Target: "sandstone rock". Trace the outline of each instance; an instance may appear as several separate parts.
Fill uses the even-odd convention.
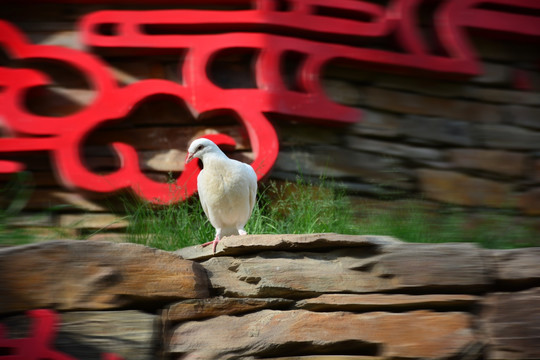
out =
[[[375,108],[399,113],[414,114],[432,116],[436,116],[440,115],[442,109],[450,109],[452,100],[443,98],[396,91],[373,87],[366,88],[366,104]]]
[[[388,113],[364,109],[363,108],[361,121],[350,126],[350,129],[353,133],[365,135],[370,135],[384,137],[395,137],[399,135],[399,118],[395,115]]]
[[[343,81],[339,80],[329,79],[325,79],[322,82],[323,89],[329,98],[338,103],[346,105],[353,106],[361,104],[363,99],[363,95],[359,88],[348,82]]]
[[[499,174],[511,176],[521,176],[525,173],[527,162],[527,155],[522,153],[498,150],[468,149],[452,149],[449,152],[451,162],[457,167],[465,169],[482,170]]]
[[[208,297],[208,281],[205,271],[200,265],[170,253],[134,244],[119,244],[97,241],[72,241],[66,240],[0,249],[0,287],[4,293],[0,300],[0,314],[39,308],[52,308],[60,310],[89,309],[112,309],[122,307],[155,304],[188,298],[201,298]]]
[[[314,162],[319,169],[314,175],[319,176],[322,174],[332,176],[331,173],[325,173],[324,168],[347,177],[355,176],[364,178],[367,181],[394,187],[410,189],[409,176],[407,170],[399,159],[393,158],[383,155],[369,153],[350,150],[346,150],[342,146],[322,146],[312,147],[310,150],[314,157]]]
[[[495,280],[506,286],[522,287],[527,286],[540,286],[540,268],[539,264],[540,254],[540,247],[530,248],[504,250],[491,250],[491,255],[494,262],[495,270],[494,276]]]
[[[400,157],[417,160],[417,159],[438,161],[442,159],[442,155],[440,151],[434,149],[423,147],[417,147],[394,142],[376,140],[354,136],[346,136],[345,140],[347,147],[354,149]]]
[[[38,32],[29,34],[29,39],[31,43],[42,45],[49,45],[60,46],[69,48],[77,50],[84,50],[84,46],[81,42],[78,32],[71,29],[62,31],[61,32],[59,28],[55,28],[56,32]]]
[[[540,160],[536,160],[534,163],[533,170],[533,175],[532,173],[533,181],[540,183]]]
[[[276,298],[234,298],[215,297],[203,299],[189,299],[171,305],[166,308],[163,313],[163,319],[167,322],[178,322],[215,317],[222,315],[244,314],[264,309],[277,309],[284,308],[294,303],[292,300]]]
[[[540,149],[540,132],[529,130],[515,126],[495,124],[483,124],[477,126],[477,131],[482,145],[490,148],[494,148],[516,150],[536,150]]]
[[[246,140],[242,140],[241,129],[237,126],[228,126],[222,125],[218,126],[214,126],[210,129],[204,126],[183,126],[179,127],[165,126],[156,127],[155,124],[153,128],[143,127],[128,129],[119,129],[103,130],[94,134],[88,142],[93,145],[106,145],[115,142],[124,142],[133,146],[139,151],[146,150],[162,151],[165,149],[185,149],[191,140],[195,137],[202,134],[210,132],[219,132],[233,137],[238,143],[238,149],[245,149]],[[150,118],[154,119],[156,114],[150,113]]]
[[[208,273],[213,289],[220,295],[235,297],[281,297],[294,298],[312,296],[327,293],[364,293],[380,291],[411,289],[419,290],[450,289],[473,293],[480,292],[490,283],[483,253],[477,248],[469,244],[442,244],[434,245],[412,244],[398,244],[381,248],[373,247],[339,249],[322,253],[316,252],[281,252],[275,251],[261,252],[254,256],[237,258],[227,256],[210,258],[202,263]]]
[[[61,206],[70,205],[79,210],[94,211],[107,211],[106,207],[98,203],[96,200],[99,196],[94,196],[94,194],[84,194],[60,190],[36,188],[30,195],[30,197],[26,205],[25,210],[49,210],[55,206]],[[0,206],[3,206],[2,199],[0,199]]]
[[[483,123],[488,124],[501,123],[503,119],[502,113],[499,105],[495,105],[491,104],[474,101],[460,101],[455,104],[455,109],[453,114],[447,114],[446,116],[450,118],[464,120],[473,123]],[[445,112],[443,108],[441,116],[445,117]]]
[[[503,113],[506,119],[511,123],[519,125],[536,129],[540,129],[540,108],[536,107],[528,106],[514,105],[510,105],[503,108]],[[539,102],[540,95],[538,93],[534,93],[536,99]]]
[[[75,359],[96,360],[103,360],[103,353],[113,353],[125,359],[144,360],[156,359],[155,348],[160,336],[157,316],[133,310],[125,311],[104,311],[68,312],[57,314],[59,320],[56,335],[52,340],[52,347],[57,351],[71,356]],[[2,319],[2,322],[7,329],[10,338],[25,338],[31,336],[29,332],[31,326],[29,317],[21,315]]]
[[[509,66],[496,63],[490,63],[484,61],[482,65],[482,72],[481,74],[470,79],[473,82],[481,84],[499,84],[508,85],[510,84],[511,72],[512,68]]]
[[[129,242],[129,239],[127,234],[125,233],[107,232],[99,232],[91,235],[86,238],[86,240],[99,241],[104,241],[118,243],[122,243]]]
[[[500,123],[502,119],[498,106],[472,101],[467,101],[423,95],[384,89],[373,87],[369,87],[365,90],[366,94],[366,104],[377,109],[400,113],[466,121],[478,123]]]
[[[1,220],[10,226],[23,227],[51,227],[55,225],[52,214],[48,213],[32,214],[34,213],[20,213],[15,217],[9,217]]]
[[[515,359],[540,359],[540,320],[540,287],[529,290],[515,293],[497,293],[488,295],[485,301],[483,313],[483,325],[489,341],[486,359],[508,360]]]
[[[325,294],[318,297],[299,301],[296,303],[295,307],[302,309],[313,311],[343,311],[356,312],[379,311],[396,311],[426,309],[468,309],[482,299],[479,296],[467,295],[436,294],[424,295],[384,294]]]
[[[479,293],[492,283],[490,273],[494,270],[486,262],[486,253],[473,244],[465,243],[428,244],[402,243],[385,250],[385,254],[381,256],[377,263],[366,264],[359,269],[370,271],[381,278],[392,279],[394,286],[401,288],[414,288],[435,290],[442,289],[446,292],[451,291],[461,291],[469,293]]]
[[[334,354],[338,355],[349,354],[403,358],[439,359],[463,356],[474,353],[478,356],[479,342],[471,326],[471,319],[469,315],[457,312],[443,313],[424,311],[405,313],[387,313],[381,312],[362,314],[356,314],[344,312],[316,313],[302,310],[284,311],[263,310],[259,312],[238,317],[223,316],[203,321],[185,323],[175,328],[168,346],[169,352],[175,355],[186,354],[207,359],[225,359],[255,357]]]
[[[81,229],[85,228],[92,229],[114,229],[125,228],[130,224],[126,219],[113,214],[64,214],[60,215],[59,226],[67,228],[74,228]]]
[[[58,203],[62,205],[68,205],[72,206],[77,209],[81,210],[99,212],[107,211],[108,209],[104,206],[100,204],[96,201],[100,196],[94,196],[94,199],[87,194],[63,191],[46,191],[46,194],[48,194],[43,201],[49,200],[50,202],[45,205],[47,209],[51,207],[53,203]],[[55,199],[53,201],[51,197]],[[44,190],[41,194],[43,195]]]
[[[469,206],[507,207],[512,206],[514,202],[510,185],[505,183],[474,177],[451,171],[424,169],[419,169],[418,174],[420,182],[421,190],[426,194],[427,198],[448,203]]]
[[[435,141],[453,145],[470,146],[474,143],[471,133],[471,124],[464,121],[453,120],[437,117],[413,116],[405,116],[400,123],[400,131],[407,136],[431,141]]]
[[[493,88],[473,87],[469,87],[464,93],[463,95],[477,100],[488,102],[508,104],[536,105],[540,104],[540,94],[532,92]]]
[[[318,145],[322,143],[329,144],[339,144],[340,142],[339,130],[335,128],[333,132],[331,128],[329,131],[321,132],[319,126],[312,125],[301,123],[294,123],[282,121],[275,124],[276,127],[279,134],[280,147],[312,145]]]
[[[296,174],[300,166],[303,175],[319,177],[321,173],[326,176],[340,178],[360,177],[365,179],[369,182],[373,182],[399,188],[411,189],[411,185],[408,181],[409,177],[406,170],[398,159],[392,158],[382,155],[365,153],[346,149],[336,146],[315,146],[303,151],[280,151],[273,171],[280,172],[291,172]]]
[[[269,234],[237,236],[225,237],[217,246],[215,254],[212,253],[212,249],[198,245],[177,250],[175,253],[186,259],[193,260],[204,260],[212,257],[225,255],[230,256],[237,255],[254,254],[262,251],[275,250],[287,250],[291,251],[308,250],[318,250],[348,247],[378,248],[394,244],[401,243],[401,241],[391,237],[385,236],[355,235],[348,235],[329,233],[320,233],[318,234],[277,234],[273,235]]]
[[[184,164],[186,155],[186,151],[180,151],[177,149],[170,149],[166,150],[149,152],[145,152],[142,158],[146,168],[156,171],[184,171]]]
[[[523,212],[529,215],[540,215],[540,187],[536,187],[525,192],[519,195],[519,206]]]

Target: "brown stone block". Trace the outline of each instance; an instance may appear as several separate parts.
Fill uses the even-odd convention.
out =
[[[171,305],[166,308],[163,313],[163,320],[169,322],[180,322],[199,319],[212,318],[223,315],[244,314],[266,309],[274,309],[285,308],[295,302],[293,300],[274,298],[234,298],[215,297],[203,299],[191,299],[182,301]]]
[[[540,132],[526,129],[515,126],[495,124],[483,124],[478,126],[477,124],[476,131],[480,140],[480,143],[487,147],[491,148],[515,150],[540,150]]]
[[[493,360],[534,359],[540,358],[540,316],[540,288],[534,288],[529,290],[513,293],[497,293],[488,295],[485,300],[483,314],[483,325],[489,342],[486,359]]]
[[[414,114],[430,116],[437,116],[441,114],[442,109],[448,109],[452,107],[451,103],[453,100],[409,93],[389,90],[373,87],[369,87],[366,91],[366,104],[372,107],[388,111],[410,114]]]
[[[522,153],[498,150],[468,149],[454,149],[449,150],[450,160],[456,167],[466,169],[481,170],[504,175],[513,176],[523,176],[525,172],[527,163],[527,155]]]
[[[356,247],[365,248],[381,248],[388,245],[400,243],[401,241],[390,236],[349,235],[330,233],[319,233],[317,234],[251,234],[243,236],[233,236],[225,237],[217,246],[215,254],[209,247],[203,247],[199,245],[180,249],[174,252],[186,259],[194,260],[198,261],[205,260],[214,256],[234,256],[250,254],[255,254],[262,251],[283,250],[290,251],[331,249],[340,248],[352,248]]]
[[[420,169],[418,172],[421,189],[428,198],[439,201],[453,204],[469,206],[511,207],[514,201],[512,194],[510,185],[495,181],[470,176],[456,172],[448,171],[425,169]]]
[[[125,218],[112,214],[62,214],[59,219],[59,225],[66,228],[87,229],[118,229],[125,228],[130,224]]]
[[[393,141],[382,141],[356,136],[346,136],[345,140],[347,147],[357,150],[361,150],[380,154],[413,159],[419,159],[437,161],[442,159],[442,152],[431,148],[408,145]]]
[[[433,142],[438,142],[448,144],[466,146],[470,146],[474,144],[474,140],[472,136],[472,126],[469,122],[453,120],[437,117],[413,116],[407,116],[400,120],[400,132],[407,136]]]
[[[534,163],[533,168],[533,180],[536,182],[540,182],[540,160],[536,160]]]
[[[540,247],[534,247],[532,248],[515,249],[505,250],[492,250],[491,255],[494,262],[495,270],[494,274],[495,280],[506,286],[515,286],[522,287],[527,286],[531,287],[535,285],[540,285]]]
[[[528,106],[514,105],[511,105],[503,107],[503,113],[507,121],[514,124],[535,129],[540,129],[540,108],[536,107]],[[535,95],[540,103],[540,95],[536,93]]]
[[[536,105],[540,105],[540,93],[504,89],[476,87],[469,87],[463,95],[469,97],[482,101],[506,104]]]
[[[208,280],[204,269],[198,264],[167,252],[139,245],[124,243],[119,244],[99,241],[65,240],[0,249],[0,286],[2,293],[0,300],[0,312],[7,313],[39,308],[52,308],[60,310],[100,310],[132,306],[148,306],[188,298],[201,298],[208,297]]]
[[[217,294],[230,297],[281,297],[294,298],[319,295],[326,293],[368,293],[382,291],[441,289],[459,290],[474,293],[481,291],[491,283],[488,277],[483,251],[469,244],[430,244],[399,244],[338,249],[322,253],[300,252],[262,252],[250,257],[236,258],[228,256],[215,256],[201,263],[207,269],[212,286]]]
[[[326,79],[322,83],[323,88],[328,97],[334,101],[341,104],[352,106],[356,106],[360,105],[363,101],[363,95],[360,89],[352,84],[344,81],[339,80]]]
[[[343,312],[319,313],[302,310],[282,311],[263,310],[259,312],[239,317],[223,316],[204,321],[190,322],[182,324],[175,329],[168,345],[169,352],[207,359],[228,359],[237,358],[303,355],[326,354],[351,354],[388,357],[393,358],[417,358],[428,359],[463,358],[467,355],[479,357],[480,342],[471,327],[471,315],[459,312],[439,313],[427,311],[420,311],[405,313],[389,313],[379,312],[360,314]]]
[[[365,135],[370,135],[384,137],[395,137],[399,135],[399,117],[390,113],[364,109],[363,108],[361,121],[350,126],[350,129],[353,133]]]
[[[540,215],[540,188],[534,188],[519,195],[519,206],[521,210],[525,213],[529,215]]]
[[[366,89],[366,104],[372,107],[383,110],[401,113],[435,117],[440,117],[448,119],[468,121],[478,123],[497,123],[501,122],[502,117],[498,106],[472,101],[468,101],[403,92],[371,87]]]

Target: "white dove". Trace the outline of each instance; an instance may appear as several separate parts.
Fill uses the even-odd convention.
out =
[[[253,168],[249,165],[236,160],[230,159],[223,153],[215,143],[208,139],[200,138],[193,141],[189,147],[186,159],[186,164],[195,158],[202,160],[203,168],[197,178],[197,186],[201,205],[212,226],[216,229],[215,239],[202,245],[203,247],[213,243],[213,253],[215,253],[216,246],[223,236],[247,234],[244,227],[251,215],[255,203],[257,187],[257,177]]]

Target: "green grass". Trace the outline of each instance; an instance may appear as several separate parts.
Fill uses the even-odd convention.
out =
[[[246,227],[248,234],[289,234],[331,232],[345,234],[363,234],[392,236],[408,242],[434,243],[449,242],[473,242],[487,248],[511,248],[533,246],[540,246],[539,231],[511,210],[484,209],[476,215],[469,209],[432,203],[416,199],[388,201],[374,201],[368,200],[353,204],[350,197],[335,183],[323,178],[312,184],[299,177],[296,182],[284,182],[272,181],[260,183],[256,207]],[[192,198],[187,201],[167,206],[157,206],[132,198],[123,197],[125,217],[130,222],[126,232],[127,241],[166,250],[173,250],[210,241],[214,236],[214,230],[208,221],[197,198]],[[8,206],[0,211],[0,244],[9,245],[28,243],[37,240],[28,229],[12,226],[10,219],[16,218],[23,208],[31,190],[25,189],[23,179],[17,178],[2,190],[2,196],[9,197]]]
[[[360,220],[363,233],[393,236],[407,242],[432,243],[459,242],[467,242],[476,243],[485,248],[503,249],[536,246],[540,246],[539,232],[525,219],[517,216],[515,210],[485,209],[476,213],[472,210],[449,205],[436,204],[425,202],[400,200],[385,208],[366,208],[366,213]]]
[[[249,234],[271,234],[333,232],[351,234],[355,233],[353,215],[344,193],[328,186],[325,182],[316,187],[309,185],[300,179],[295,183],[281,183],[271,182],[266,185],[259,185],[260,189],[252,216],[245,228]],[[206,217],[197,198],[188,201],[166,206],[157,206],[141,202],[125,201],[126,211],[130,224],[127,230],[127,237],[129,241],[166,250],[173,250],[183,247],[199,244],[214,239],[215,231]]]
[[[34,238],[28,229],[16,227],[10,225],[11,220],[17,217],[25,206],[29,198],[32,191],[30,174],[25,172],[20,172],[12,177],[0,191],[0,198],[4,204],[0,208],[0,244],[19,245],[25,244],[33,242]]]
[[[471,214],[469,210],[447,205],[437,205],[415,200],[409,201],[403,200],[388,202],[386,206],[378,206],[368,201],[355,209],[346,193],[334,183],[323,178],[315,184],[311,184],[300,178],[295,182],[277,182],[273,181],[259,185],[257,203],[252,216],[246,226],[246,231],[250,234],[290,234],[331,232],[345,234],[363,234],[392,236],[408,242],[434,243],[451,242],[474,242],[486,248],[511,248],[531,246],[540,246],[537,232],[530,226],[517,222],[515,214],[492,210],[483,212],[481,216]],[[129,241],[166,250],[173,250],[183,247],[199,244],[214,239],[214,230],[207,220],[197,199],[164,207],[158,207],[140,202],[127,211],[131,226],[127,230]]]
[[[128,241],[135,243],[170,251],[183,247],[189,246],[212,240],[215,234],[213,228],[207,220],[200,204],[192,199],[188,201],[178,203],[167,206],[158,206],[146,203],[136,202],[126,202],[127,217],[129,221],[129,225],[126,231]]]

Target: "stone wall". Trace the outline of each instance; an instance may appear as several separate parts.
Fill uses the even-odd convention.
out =
[[[57,310],[59,327],[47,346],[80,359],[100,359],[102,354],[113,353],[128,359],[338,359],[342,360],[423,359],[532,359],[540,357],[540,301],[540,247],[515,250],[486,250],[467,243],[428,244],[405,243],[390,237],[312,234],[308,235],[259,235],[224,238],[213,257],[210,248],[190,247],[171,253],[132,244],[119,244],[95,241],[55,241],[0,250],[0,320],[6,332],[0,332],[0,358],[6,354],[17,355],[17,349],[6,347],[1,337],[22,338],[32,337],[31,327],[43,314],[34,312],[24,315],[25,311],[44,308]]]
[[[345,129],[303,124],[298,119],[269,117],[279,134],[281,149],[277,163],[270,177],[276,179],[294,179],[300,171],[307,178],[323,175],[337,177],[355,196],[377,196],[390,193],[395,196],[422,194],[427,200],[475,208],[506,208],[521,216],[534,217],[540,215],[540,73],[538,66],[540,47],[517,41],[498,40],[471,33],[471,38],[482,61],[483,74],[469,79],[451,80],[431,75],[394,74],[368,69],[330,64],[323,73],[323,86],[329,97],[339,103],[361,109],[364,114],[362,121]],[[122,141],[134,146],[140,156],[140,165],[149,178],[165,182],[182,171],[185,152],[189,141],[199,134],[220,132],[233,136],[239,145],[234,157],[247,161],[253,156],[238,121],[227,115],[201,122],[198,126],[184,126],[192,120],[185,109],[170,98],[149,100],[121,122],[107,124],[90,135],[82,149],[85,164],[94,171],[107,173],[115,169],[117,161],[107,145],[112,141]],[[77,32],[77,20],[83,15],[101,9],[126,7],[118,3],[91,5],[47,3],[29,6],[13,3],[2,9],[0,17],[16,25],[34,44],[57,45],[91,52],[107,63],[121,85],[128,85],[143,79],[155,78],[179,81],[177,69],[179,59],[175,56],[115,56],[84,48]],[[70,190],[62,186],[55,177],[47,154],[40,152],[25,155],[15,154],[13,158],[26,164],[33,177],[29,181],[32,191],[28,199],[23,191],[24,213],[17,219],[19,226],[32,225],[40,233],[51,227],[61,226],[69,236],[79,236],[85,229],[124,228],[126,223],[112,214],[118,202],[116,196]],[[54,79],[54,85],[33,93],[26,104],[34,113],[47,116],[63,116],[79,110],[91,102],[95,94],[78,73],[52,64],[31,64]],[[215,81],[226,87],[252,86],[251,58],[242,53],[221,59],[212,70]],[[2,206],[14,202],[14,190],[3,194]],[[41,212],[59,205],[53,217]],[[153,6],[140,4],[129,8],[147,9]],[[0,175],[3,186],[9,182],[9,176]],[[5,55],[0,64],[10,63]],[[292,65],[283,67],[292,73]]]

